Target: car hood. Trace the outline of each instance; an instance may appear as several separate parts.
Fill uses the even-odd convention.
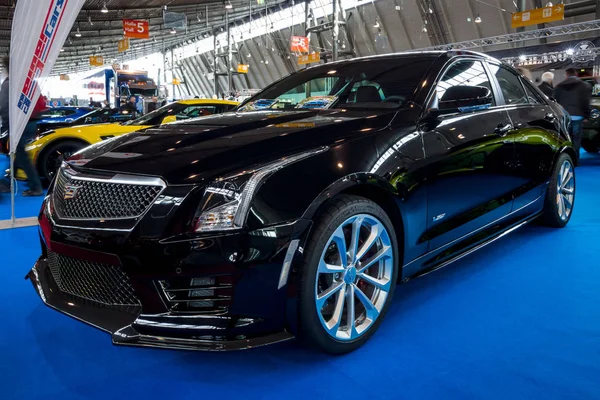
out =
[[[107,135],[122,134],[136,131],[147,127],[148,126],[126,125],[122,125],[118,123],[100,123],[102,124],[84,125],[80,125],[69,127],[60,128],[55,130],[55,133],[71,135]]]
[[[287,156],[325,146],[333,146],[358,136],[370,134],[389,126],[397,110],[367,111],[333,109],[335,110],[259,111],[228,113],[169,124],[139,133],[133,133],[90,147],[69,160],[70,164],[77,168],[104,171],[159,176],[171,184],[193,184],[216,179],[224,175],[253,167]]]

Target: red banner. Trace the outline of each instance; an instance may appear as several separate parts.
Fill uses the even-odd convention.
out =
[[[309,41],[307,37],[299,36],[292,36],[291,41],[291,51],[294,52],[309,52]]]
[[[148,39],[149,37],[149,25],[148,21],[138,20],[134,20],[124,19],[123,24],[124,36],[129,38]]]

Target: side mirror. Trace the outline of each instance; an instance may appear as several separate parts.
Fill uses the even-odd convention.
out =
[[[468,112],[477,111],[489,108],[492,105],[493,97],[490,89],[480,86],[454,86],[447,89],[439,101],[437,109],[439,113],[456,112]]]
[[[165,124],[178,121],[177,120],[177,117],[174,115],[171,115],[164,117],[161,123],[161,124]]]

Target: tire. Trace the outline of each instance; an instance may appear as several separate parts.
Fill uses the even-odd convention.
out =
[[[37,163],[37,168],[41,178],[46,186],[51,182],[54,175],[63,160],[78,151],[88,146],[88,144],[81,141],[69,140],[65,140],[54,143],[45,148],[38,158]]]
[[[399,255],[396,235],[392,223],[383,209],[368,199],[352,195],[340,195],[330,201],[319,214],[304,252],[305,256],[302,267],[299,297],[299,337],[310,345],[316,346],[329,353],[340,354],[350,352],[361,346],[375,333],[382,321],[392,300],[397,280]],[[348,261],[344,269],[338,245],[347,247],[346,257]],[[359,227],[357,245],[351,247],[353,227]],[[352,308],[355,312],[352,327],[348,322]],[[353,254],[357,254],[359,262],[355,263]],[[368,262],[372,264],[361,272]],[[372,246],[365,246],[369,241]]]
[[[568,154],[564,153],[559,156],[554,166],[546,194],[542,220],[545,225],[552,227],[561,228],[567,225],[572,215],[575,199],[576,185],[575,174],[575,170],[572,158]]]
[[[582,140],[582,141],[581,145],[584,150],[589,153],[597,153],[600,151],[600,147],[598,145],[597,140],[593,140],[587,139],[586,140]]]

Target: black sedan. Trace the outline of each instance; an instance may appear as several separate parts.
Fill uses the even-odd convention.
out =
[[[247,348],[297,337],[330,353],[344,353],[358,348],[375,333],[390,304],[397,285],[444,266],[535,219],[553,227],[565,227],[572,215],[575,195],[574,154],[568,134],[568,117],[513,69],[481,54],[466,52],[429,52],[397,54],[329,63],[295,73],[276,82],[242,104],[236,112],[183,121],[103,141],[76,154],[61,167],[39,213],[42,254],[28,275],[41,299],[50,307],[111,333],[114,344],[190,349],[219,350]]]

